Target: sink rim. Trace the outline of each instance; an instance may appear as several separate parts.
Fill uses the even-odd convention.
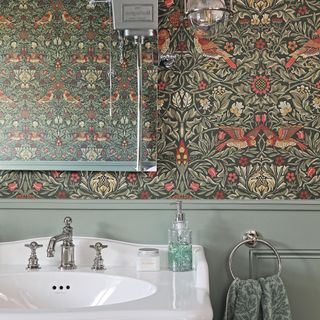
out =
[[[62,271],[58,269],[60,258],[58,254],[53,258],[47,259],[45,249],[41,248],[37,251],[42,273],[47,272],[75,273],[82,272],[96,273],[91,268],[94,252],[88,249],[89,245],[98,241],[109,245],[108,249],[103,252],[105,263],[107,270],[97,272],[101,273],[148,281],[157,287],[157,292],[145,298],[123,303],[93,307],[58,309],[0,309],[0,320],[41,320],[46,319],[55,320],[59,318],[66,320],[114,320],[120,318],[126,320],[147,320],[152,319],[156,320],[186,318],[192,320],[199,319],[212,320],[213,314],[209,293],[209,272],[203,246],[195,244],[193,245],[194,263],[194,270],[189,272],[173,273],[167,270],[167,244],[154,244],[127,242],[107,238],[80,236],[74,235],[74,241],[76,248],[76,262],[78,267],[76,270]],[[45,236],[27,239],[10,241],[0,243],[0,255],[7,259],[0,259],[0,274],[6,274],[32,272],[25,269],[30,253],[23,244],[33,241],[44,244],[48,242],[50,237]],[[161,268],[159,272],[136,272],[136,265],[137,249],[143,247],[158,247],[160,251]],[[188,283],[187,290],[184,285]]]

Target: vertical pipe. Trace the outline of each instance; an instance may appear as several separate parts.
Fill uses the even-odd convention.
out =
[[[142,76],[143,78],[142,67],[142,45],[144,42],[144,37],[142,36],[135,36],[134,39],[137,46],[137,154],[136,167],[136,171],[142,171],[142,133],[143,135],[142,128],[142,91],[143,81]]]
[[[112,44],[111,31],[110,33],[110,38],[109,49],[110,47],[109,54],[110,59],[109,64],[109,117],[112,118],[113,110],[112,93],[113,95],[112,88],[112,81],[113,75],[112,62]],[[108,10],[108,19],[112,16],[111,7],[111,2],[107,2]]]

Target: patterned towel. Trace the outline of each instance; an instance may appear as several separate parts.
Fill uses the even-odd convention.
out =
[[[267,278],[261,278],[257,280],[247,279],[249,280],[241,280],[237,278],[232,282],[228,292],[224,320],[292,320],[288,297],[283,283],[279,276],[275,275]]]

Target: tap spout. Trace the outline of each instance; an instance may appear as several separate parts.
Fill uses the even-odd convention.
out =
[[[63,241],[67,241],[70,240],[70,235],[66,234],[67,233],[62,233],[62,234],[54,236],[50,238],[49,243],[47,249],[47,257],[54,257],[55,247],[57,242]]]

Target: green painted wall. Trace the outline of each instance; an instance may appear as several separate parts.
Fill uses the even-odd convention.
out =
[[[320,201],[242,201],[189,200],[183,203],[193,234],[193,243],[204,245],[210,271],[211,296],[215,313],[215,320],[222,319],[227,289],[231,282],[227,264],[229,254],[232,249],[241,239],[244,232],[251,229],[256,229],[281,252],[286,251],[290,256],[282,255],[283,263],[282,277],[286,284],[294,313],[294,319],[314,320],[314,315],[320,312],[319,304],[314,301],[319,295],[320,279],[319,275],[320,243],[318,228],[320,221]],[[76,200],[40,200],[36,201],[16,200],[0,200],[0,241],[8,241],[54,235],[62,230],[64,216],[69,215],[73,218],[74,234],[84,236],[94,236],[141,243],[167,244],[167,230],[171,223],[175,210],[175,202],[167,200],[133,201],[98,200],[85,200],[80,202]],[[249,249],[243,246],[234,257],[233,271],[243,279],[249,276]],[[263,270],[267,276],[276,272],[275,266],[270,264],[270,259],[259,261],[259,270]]]

